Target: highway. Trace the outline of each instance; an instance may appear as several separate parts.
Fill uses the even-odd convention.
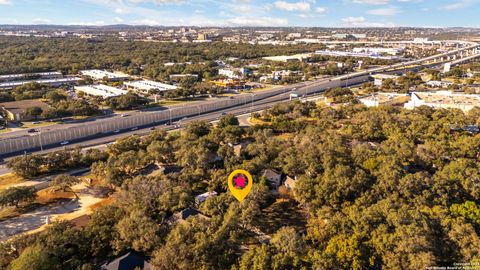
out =
[[[442,64],[438,62],[432,63],[431,61],[456,54],[468,50],[478,48],[478,43],[470,46],[429,57],[397,64],[375,68],[327,79],[310,82],[305,82],[260,92],[241,94],[234,96],[194,103],[183,106],[170,107],[164,110],[151,112],[137,112],[125,117],[113,116],[80,123],[70,123],[40,128],[38,133],[29,134],[24,131],[12,132],[0,135],[0,159],[21,154],[34,152],[47,149],[53,149],[66,146],[77,145],[86,146],[101,142],[107,138],[111,140],[124,136],[129,133],[136,132],[140,129],[161,125],[186,118],[190,119],[207,120],[211,117],[218,117],[218,113],[234,113],[238,110],[244,110],[249,107],[268,105],[284,100],[288,97],[287,93],[294,90],[305,96],[322,92],[330,88],[339,87],[344,87],[368,81],[369,75],[398,69],[406,72],[408,66],[416,65],[425,66]]]
[[[104,143],[134,133],[140,134],[140,129],[148,129],[154,126],[165,125],[166,123],[179,121],[184,123],[191,120],[213,120],[226,112],[237,114],[247,111],[262,109],[284,100],[288,100],[290,92],[294,89],[304,95],[309,95],[320,92],[333,87],[343,86],[344,82],[337,80],[323,80],[319,82],[301,83],[269,91],[245,94],[240,94],[234,97],[199,103],[156,112],[142,112],[122,118],[117,117],[106,119],[100,119],[87,124],[71,125],[67,128],[43,131],[39,134],[30,135],[14,138],[9,137],[0,141],[0,150],[5,146],[14,151],[2,151],[2,158],[27,153],[48,149],[60,149],[67,146],[60,143],[68,140],[68,146],[80,145],[84,147]],[[350,80],[347,84],[352,85],[368,81],[368,75]],[[170,126],[163,127],[168,130],[174,128]]]

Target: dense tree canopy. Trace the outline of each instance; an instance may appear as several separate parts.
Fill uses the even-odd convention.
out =
[[[15,251],[3,252],[0,263],[15,266],[42,262],[46,253],[56,269],[80,269],[97,265],[99,261],[132,250],[151,256],[151,263],[160,269],[412,269],[424,269],[429,266],[450,266],[457,262],[475,263],[480,261],[480,197],[479,188],[480,136],[454,127],[478,123],[480,109],[475,109],[466,114],[458,110],[433,109],[422,107],[410,111],[394,107],[369,108],[353,104],[334,108],[312,103],[293,102],[278,105],[260,114],[251,115],[264,123],[242,129],[234,117],[227,115],[216,126],[203,122],[192,122],[184,131],[168,133],[157,131],[146,137],[134,136],[122,139],[110,146],[105,159],[96,160],[92,167],[93,178],[117,192],[113,203],[98,210],[88,225],[78,231],[65,223],[55,224],[32,238],[20,238],[12,241]],[[240,167],[254,174],[254,188],[244,202],[238,202],[228,193],[225,180],[229,172]],[[296,179],[294,188],[286,197],[276,201],[261,175],[264,169],[274,169]],[[57,162],[51,157],[45,160],[35,155],[13,160],[10,165],[24,175],[36,175],[35,167],[55,169]],[[193,197],[208,190],[219,193],[197,206]],[[178,218],[181,210],[196,208],[200,212],[187,219]],[[149,168],[155,165],[163,169],[159,174],[150,174]],[[233,151],[241,144],[240,151]],[[167,171],[168,166],[177,170]]]

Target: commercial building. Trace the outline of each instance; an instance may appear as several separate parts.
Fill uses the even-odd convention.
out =
[[[438,81],[432,80],[427,82],[426,81],[426,85],[433,88],[435,87],[439,88],[440,87],[449,87],[447,86],[453,85],[453,83],[448,81]]]
[[[359,101],[368,107],[377,107],[381,105],[392,105],[390,106],[398,105],[402,105],[404,104],[410,100],[410,98],[408,94],[389,93],[375,93],[373,94],[359,99]]]
[[[353,49],[353,52],[358,53],[366,53],[374,55],[385,55],[383,54],[390,55],[397,55],[405,50],[402,48],[391,48],[371,47],[358,47]]]
[[[1,113],[4,118],[14,122],[21,121],[25,121],[34,120],[36,116],[27,115],[26,113],[28,108],[37,107],[41,108],[43,111],[51,107],[47,103],[37,100],[21,100],[23,101],[5,102],[0,104]]]
[[[394,81],[396,81],[399,77],[400,76],[385,74],[376,74],[371,76],[374,80],[374,85],[377,86],[382,86],[384,81],[385,80],[390,79]]]
[[[99,85],[77,86],[75,88],[75,92],[82,92],[88,95],[93,96],[100,96],[104,98],[116,97],[117,96],[123,95],[128,93],[129,92],[118,88],[117,88],[105,85],[100,85],[99,83]]]
[[[107,71],[95,69],[91,69],[93,70],[84,70],[80,71],[80,74],[91,78],[95,80],[101,80],[105,78],[106,78],[111,81],[121,81],[130,78],[130,76],[126,74],[122,73],[116,72],[115,73]]]
[[[365,34],[336,34],[332,35],[332,38],[337,39],[366,39],[367,37],[367,35]]]
[[[421,106],[428,106],[434,108],[454,108],[459,109],[463,111],[468,111],[475,107],[480,107],[480,95],[474,94],[454,93],[450,91],[439,91],[435,92],[413,92],[411,95],[411,100],[403,106],[408,109],[412,109]]]
[[[237,79],[228,79],[224,80],[220,80],[210,81],[217,86],[224,88],[231,89],[243,89],[245,84],[246,83]]]
[[[124,82],[124,85],[128,87],[144,93],[148,93],[151,90],[155,90],[163,92],[164,91],[174,90],[178,88],[177,87],[173,85],[157,82],[149,80],[140,80],[142,81],[138,81]]]
[[[387,56],[381,55],[374,53],[369,52],[369,53],[364,52],[344,51],[324,50],[320,50],[315,52],[315,54],[320,55],[328,56],[343,57],[357,57],[366,58],[381,59],[390,60],[397,59],[400,57],[396,56]]]
[[[309,54],[298,54],[290,56],[276,56],[264,57],[262,58],[269,61],[282,62],[300,62],[311,57],[313,55],[308,53]]]
[[[40,79],[34,80],[16,81],[12,81],[0,83],[0,90],[9,90],[14,88],[20,86],[31,83],[36,83],[50,86],[54,87],[58,87],[64,85],[68,85],[75,84],[83,80],[81,79],[83,78],[75,77],[64,77],[66,78],[50,79]]]
[[[181,79],[190,77],[193,78],[198,79],[199,75],[197,74],[172,74],[170,75],[169,76],[169,77],[171,81],[175,81],[176,82],[181,80]]]
[[[239,79],[244,76],[247,76],[249,73],[250,75],[250,70],[247,68],[241,68],[237,69],[233,68],[223,68],[218,70],[218,75],[227,77],[231,79]]]
[[[63,76],[61,72],[44,72],[40,73],[32,73],[16,74],[0,75],[0,82],[19,81],[31,80],[38,79],[52,79],[63,78]]]

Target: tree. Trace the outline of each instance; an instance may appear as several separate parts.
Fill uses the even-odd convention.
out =
[[[13,170],[16,174],[20,176],[28,179],[36,177],[40,174],[40,168],[43,163],[43,156],[33,154],[26,156],[16,157],[8,161],[7,167]]]
[[[54,265],[52,264],[48,254],[46,250],[42,246],[38,245],[34,245],[26,248],[17,259],[13,260],[10,265],[9,270],[22,270],[26,269],[37,270],[45,270],[54,269]]]
[[[227,114],[227,115],[221,117],[217,125],[219,128],[223,128],[229,126],[238,126],[239,124],[238,118],[231,114]]]
[[[36,118],[35,119],[42,114],[43,110],[39,107],[28,107],[25,112],[25,116],[32,117]]]
[[[80,179],[74,176],[72,176],[63,174],[54,178],[50,184],[50,188],[54,191],[61,190],[65,192],[72,192],[75,196],[78,200],[79,198],[77,194],[73,189],[72,187],[80,182]]]
[[[67,100],[67,96],[62,92],[61,92],[58,90],[53,90],[55,91],[50,91],[46,93],[45,98],[47,98],[50,102],[54,104],[63,100]]]
[[[140,210],[135,210],[126,216],[117,223],[115,228],[118,233],[118,238],[114,240],[114,245],[118,251],[122,251],[130,249],[146,252],[151,251],[160,243],[160,239],[159,235],[160,227],[157,222],[153,220],[144,212]]]
[[[10,187],[4,190],[0,191],[0,206],[4,207],[7,206],[15,206],[17,209],[21,203],[25,203],[34,201],[37,196],[37,190],[33,187],[19,186],[21,187]]]

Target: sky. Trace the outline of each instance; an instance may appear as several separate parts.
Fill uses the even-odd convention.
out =
[[[60,0],[0,0],[0,24],[47,24],[70,25],[110,25],[114,24],[184,26],[312,26],[319,27],[383,27],[406,26],[431,27],[480,27],[480,0],[223,0]]]

